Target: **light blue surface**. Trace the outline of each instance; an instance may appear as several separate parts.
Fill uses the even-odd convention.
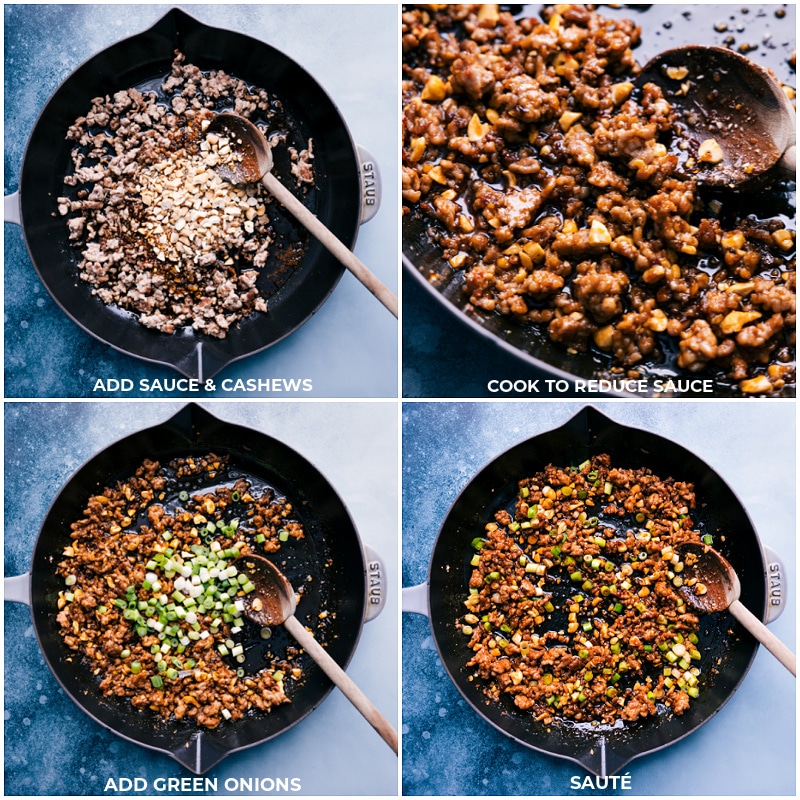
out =
[[[380,616],[365,625],[348,673],[396,727],[398,718],[397,487],[397,409],[392,403],[211,403],[204,406],[217,417],[268,433],[303,455],[326,477],[350,511],[363,542],[375,549],[385,562],[388,583],[387,604]],[[82,713],[60,688],[42,658],[27,606],[5,603],[5,796],[103,795],[108,778],[145,777],[153,794],[154,779],[192,776],[172,759],[121,740]],[[5,403],[5,576],[27,572],[38,529],[51,502],[63,484],[85,460],[125,435],[168,419],[181,407],[176,403]],[[221,795],[227,778],[300,778],[302,789],[291,795],[397,795],[398,758],[336,688],[320,706],[297,726],[266,743],[230,756],[206,774],[217,779]]]
[[[377,215],[360,229],[354,253],[395,293],[398,285],[398,220],[397,141],[399,98],[397,75],[398,28],[396,7],[389,5],[273,5],[183,4],[179,7],[208,25],[239,31],[269,43],[301,64],[326,90],[340,110],[354,141],[370,150],[379,165],[383,182],[382,203]],[[36,119],[47,99],[74,69],[96,53],[115,42],[149,28],[173,6],[161,4],[42,5],[5,5],[5,195],[16,190],[24,149]],[[33,270],[18,226],[5,224],[5,368],[7,397],[91,397],[95,379],[156,377],[175,378],[179,373],[115,352],[74,325],[54,303]],[[315,397],[394,397],[397,393],[397,320],[348,272],[319,312],[296,332],[267,350],[228,366],[217,378],[312,378]],[[217,381],[217,391],[207,396],[231,398],[246,396],[222,392]],[[279,399],[309,394],[284,392]]]
[[[567,795],[584,793],[571,789],[570,778],[587,774],[570,762],[539,754],[498,733],[469,707],[450,681],[440,662],[426,617],[403,614],[403,792],[408,795]],[[593,404],[616,422],[653,431],[686,447],[700,457],[730,485],[747,510],[762,541],[781,555],[788,575],[788,608],[769,628],[794,650],[796,615],[795,466],[795,406],[793,402],[662,403],[649,401]],[[716,716],[684,740],[629,764],[622,772],[631,776],[631,790],[608,793],[640,795],[795,795],[795,679],[761,647],[742,686]],[[579,410],[580,404],[539,402],[403,404],[403,587],[415,586],[426,582],[429,559],[439,527],[458,494],[484,465],[516,443],[563,424]]]

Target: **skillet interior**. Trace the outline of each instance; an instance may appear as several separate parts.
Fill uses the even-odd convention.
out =
[[[48,664],[68,695],[87,713],[113,732],[141,745],[166,752],[195,773],[205,772],[230,752],[268,740],[300,721],[325,698],[333,684],[305,655],[301,663],[304,678],[291,695],[292,702],[263,715],[251,715],[236,723],[225,723],[215,730],[200,732],[193,722],[155,723],[153,715],[136,713],[127,701],[103,699],[90,675],[63,643],[54,620],[55,600],[64,583],[54,573],[55,563],[68,540],[70,522],[80,516],[87,497],[115,479],[128,476],[146,457],[164,461],[173,456],[213,452],[230,455],[232,464],[291,498],[305,526],[307,541],[289,556],[285,568],[290,580],[316,587],[300,601],[298,616],[313,621],[323,607],[335,613],[324,640],[332,657],[344,666],[349,662],[359,638],[364,612],[366,595],[364,557],[355,527],[344,505],[322,475],[308,462],[281,442],[243,427],[222,422],[198,407],[189,405],[165,423],[124,438],[92,458],[65,485],[48,512],[34,550],[31,567],[32,614],[37,635]],[[245,665],[246,669],[257,662],[258,653]],[[290,550],[285,547],[277,557],[282,560]],[[330,557],[330,568],[321,566]]]
[[[53,215],[55,198],[63,194],[62,180],[70,165],[70,144],[64,138],[68,126],[89,108],[91,98],[152,81],[168,74],[176,47],[201,69],[222,69],[243,80],[262,87],[282,100],[291,124],[301,142],[313,137],[317,189],[309,193],[315,214],[349,247],[355,242],[360,210],[360,189],[356,153],[348,131],[336,107],[316,81],[301,66],[267,44],[238,33],[207,26],[174,8],[149,30],[119,42],[91,58],[68,77],[45,106],[31,134],[20,174],[20,196],[22,227],[29,252],[39,276],[58,304],[75,322],[97,338],[126,353],[174,367],[189,377],[209,378],[232,361],[270,346],[300,326],[321,306],[343,273],[343,268],[313,238],[309,241],[304,261],[278,293],[269,300],[269,313],[251,315],[221,340],[196,334],[190,328],[170,337],[142,327],[131,314],[103,305],[75,275],[76,253],[68,243],[64,219]],[[259,283],[265,296],[270,288]]]
[[[601,352],[571,353],[551,342],[545,334],[499,314],[463,313],[467,303],[462,290],[464,276],[442,260],[440,248],[430,242],[425,221],[414,216],[403,219],[403,263],[405,272],[422,290],[423,312],[413,318],[414,328],[403,328],[408,350],[435,337],[439,329],[439,315],[447,315],[445,342],[458,335],[467,356],[462,363],[452,363],[452,376],[443,371],[438,362],[428,368],[425,364],[414,365],[418,371],[435,370],[429,377],[432,384],[438,378],[443,386],[459,382],[459,375],[481,360],[481,347],[489,360],[496,352],[494,344],[514,358],[527,376],[532,368],[561,379],[589,380],[609,377],[610,358]],[[796,84],[795,73],[788,63],[794,49],[794,37],[785,31],[793,10],[784,6],[760,6],[650,4],[640,5],[621,4],[615,8],[605,5],[599,12],[605,16],[631,18],[643,28],[642,43],[634,54],[640,65],[670,47],[691,43],[724,45],[733,40],[732,46],[766,44],[747,52],[748,56],[773,70],[781,80],[792,86]],[[754,208],[755,215],[782,215],[792,229],[795,214],[794,191],[779,189],[759,192],[757,202],[746,196],[742,201],[746,210]],[[652,378],[699,377],[653,360],[642,365],[643,374]],[[543,4],[510,4],[500,6],[518,17],[539,15]],[[719,376],[714,383],[714,397],[741,396],[737,386]],[[690,389],[674,393],[681,396],[708,396]],[[793,384],[780,391],[782,396],[795,396]],[[787,14],[784,21],[774,16],[780,7]],[[456,331],[451,328],[450,319],[458,321]],[[491,374],[491,377],[518,377],[510,375]],[[435,282],[428,279],[431,274],[439,276]],[[435,390],[430,396],[449,393]],[[448,364],[455,357],[448,353]]]
[[[634,467],[648,466],[662,476],[669,475],[694,482],[701,505],[694,516],[708,533],[727,532],[724,540],[715,535],[715,542],[737,570],[742,584],[742,602],[750,608],[765,610],[766,600],[764,559],[757,536],[744,508],[727,485],[702,461],[683,448],[657,435],[617,424],[588,406],[563,426],[516,445],[492,461],[473,478],[452,506],[436,539],[429,572],[431,626],[439,655],[453,682],[470,705],[501,732],[534,749],[574,760],[596,774],[614,774],[633,758],[675,742],[703,724],[725,704],[745,676],[758,646],[751,638],[725,635],[731,620],[727,613],[703,618],[701,630],[704,647],[703,672],[706,676],[710,657],[723,659],[712,686],[703,685],[700,696],[684,715],[646,720],[628,728],[595,732],[568,725],[543,726],[517,710],[512,704],[488,704],[469,678],[463,635],[455,628],[454,621],[463,614],[463,600],[466,595],[471,540],[493,516],[493,511],[513,500],[518,479],[536,471],[548,463],[565,464],[578,463],[591,454],[608,452],[616,465]]]

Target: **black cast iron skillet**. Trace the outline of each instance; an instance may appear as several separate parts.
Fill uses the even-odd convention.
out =
[[[87,714],[114,733],[137,744],[168,754],[194,773],[204,773],[232,752],[266,741],[297,724],[323,701],[334,685],[307,655],[301,656],[302,681],[288,691],[291,701],[265,714],[249,713],[243,720],[224,722],[215,730],[201,730],[191,721],[160,722],[152,713],[135,711],[128,700],[104,698],[89,670],[62,641],[55,619],[57,594],[64,589],[63,580],[54,570],[69,539],[71,521],[81,518],[88,497],[119,479],[127,479],[146,457],[166,463],[175,456],[214,454],[229,456],[232,468],[288,497],[305,527],[305,539],[285,545],[274,556],[293,586],[306,589],[298,605],[297,618],[309,625],[334,659],[344,668],[349,663],[360,636],[362,623],[378,613],[372,592],[367,603],[366,557],[353,522],[341,499],[316,467],[286,445],[262,433],[219,420],[198,406],[188,405],[167,421],[124,438],[93,457],[70,478],[50,507],[35,544],[29,575],[29,600],[34,628],[46,661],[68,696]],[[266,647],[278,653],[291,641],[283,628],[277,628],[265,643],[255,632],[247,648],[246,672],[259,670]],[[327,609],[329,626],[321,629],[317,614]]]
[[[574,354],[551,341],[546,333],[499,314],[488,314],[469,308],[468,295],[463,292],[464,275],[442,259],[441,248],[431,242],[428,232],[430,220],[414,213],[403,218],[402,247],[404,268],[431,300],[429,314],[443,314],[456,318],[470,336],[466,341],[470,353],[480,358],[482,339],[494,343],[519,362],[520,375],[500,376],[514,378],[527,375],[526,368],[534,368],[572,384],[577,378],[584,381],[612,378],[610,357],[597,350]],[[642,43],[633,53],[642,66],[651,58],[670,47],[688,44],[712,44],[736,46],[768,42],[769,46],[755,47],[748,57],[773,70],[779,78],[791,85],[795,83],[794,72],[786,65],[794,47],[784,43],[794,39],[781,32],[786,23],[775,17],[778,6],[727,6],[718,4],[700,5],[625,5],[618,8],[602,7],[599,13],[610,18],[631,18],[642,27]],[[708,396],[694,379],[711,376],[688,373],[679,369],[670,362],[675,353],[667,353],[667,359],[645,361],[637,366],[646,378],[676,379],[675,396]],[[794,215],[793,197],[779,187],[774,190],[760,192],[755,203],[752,197],[738,200],[744,212],[758,216],[787,215],[791,225]],[[516,18],[540,15],[543,4],[502,4],[500,9],[511,12]],[[720,378],[714,380],[714,397],[742,396],[735,385]],[[780,391],[783,396],[795,396],[792,386]],[[624,396],[626,392],[612,389],[602,394]],[[650,379],[649,395],[656,392]],[[728,194],[724,199],[727,204],[734,201]]]
[[[108,47],[73,72],[48,101],[34,127],[24,156],[19,183],[20,219],[29,254],[42,282],[66,315],[92,335],[119,350],[140,358],[171,366],[188,377],[206,380],[231,362],[272,345],[299,327],[319,309],[343,275],[343,267],[315,240],[309,237],[275,202],[269,207],[272,223],[286,227],[288,237],[308,239],[305,258],[275,295],[271,275],[286,267],[272,256],[258,281],[259,289],[268,299],[268,314],[256,313],[237,324],[224,341],[185,329],[170,336],[142,327],[134,315],[103,304],[77,276],[78,252],[68,243],[65,219],[57,214],[55,199],[64,194],[63,179],[72,164],[69,156],[72,144],[64,139],[69,126],[90,109],[91,99],[131,87],[156,86],[169,72],[176,48],[182,50],[187,60],[204,70],[221,70],[266,90],[281,100],[294,141],[288,143],[304,149],[312,138],[317,186],[303,198],[315,214],[348,248],[354,245],[361,214],[361,182],[358,155],[347,128],[334,103],[310,74],[274,47],[243,34],[207,26],[175,8],[148,30]],[[292,188],[295,180],[289,177],[289,157],[285,146],[275,150],[275,171]]]
[[[453,623],[464,614],[463,602],[468,593],[472,539],[493,519],[495,510],[511,505],[518,491],[518,481],[551,463],[562,466],[575,465],[594,454],[609,453],[615,466],[633,468],[650,467],[656,475],[694,482],[699,505],[692,517],[704,532],[714,535],[715,546],[729,559],[741,579],[743,604],[761,617],[767,613],[766,558],[750,519],[736,496],[714,470],[686,449],[658,435],[616,423],[591,407],[585,407],[564,425],[520,443],[498,456],[473,477],[449,510],[433,547],[427,584],[411,590],[427,592],[427,610],[436,647],[448,675],[470,706],[490,724],[516,741],[535,750],[577,762],[587,770],[603,777],[619,772],[631,760],[669,745],[698,729],[723,707],[744,679],[759,644],[742,630],[727,612],[701,618],[702,662],[701,693],[682,716],[667,714],[612,729],[565,723],[543,725],[508,702],[490,703],[471,679],[464,636]],[[709,680],[710,665],[719,660],[718,674]],[[419,610],[412,600],[404,603],[405,610]]]

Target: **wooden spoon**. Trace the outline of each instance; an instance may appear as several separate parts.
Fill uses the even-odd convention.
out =
[[[738,577],[730,563],[718,552],[709,546],[700,544],[686,544],[679,548],[680,558],[684,562],[683,583],[679,590],[684,599],[694,608],[703,613],[713,613],[728,609],[733,616],[787,668],[796,677],[796,656],[765,625],[740,602],[741,587]]]
[[[240,572],[245,572],[256,588],[244,598],[246,616],[261,626],[273,626],[282,624],[332,681],[397,754],[398,750],[398,735],[389,722],[336,662],[294,615],[297,603],[295,593],[287,579],[273,563],[262,556],[252,554],[240,557],[234,562]]]
[[[273,196],[301,223],[397,318],[398,314],[398,301],[396,296],[317,218],[271,173],[273,162],[270,146],[263,133],[250,121],[234,113],[220,113],[213,119],[207,131],[228,137],[233,149],[241,159],[216,169],[220,176],[234,183],[262,183]]]
[[[758,187],[758,178],[777,170],[788,176],[794,176],[796,169],[796,150],[795,109],[776,78],[770,71],[738,53],[722,47],[689,45],[665,51],[646,64],[638,80],[639,86],[651,82],[660,86],[665,97],[676,111],[689,160],[683,166],[685,172],[704,185],[726,189]]]

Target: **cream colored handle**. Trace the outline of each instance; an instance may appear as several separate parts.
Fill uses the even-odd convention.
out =
[[[734,617],[762,644],[796,677],[796,655],[737,599],[730,604],[729,610]]]
[[[4,601],[21,603],[30,606],[31,602],[30,594],[31,592],[31,573],[26,573],[21,575],[4,578]]]
[[[398,299],[357,257],[274,176],[271,172],[267,172],[261,180],[270,193],[330,251],[397,319],[398,316]]]
[[[314,660],[331,680],[389,745],[396,754],[398,753],[398,734],[389,722],[329,654],[294,616],[290,616],[283,622],[286,629]]]
[[[21,225],[21,213],[19,192],[15,192],[11,194],[4,196],[4,222],[12,223],[17,225]]]

